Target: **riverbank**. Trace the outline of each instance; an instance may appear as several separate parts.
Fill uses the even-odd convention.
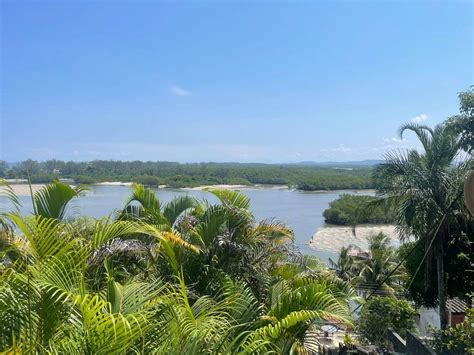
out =
[[[204,191],[210,189],[219,189],[242,190],[258,190],[262,189],[279,190],[293,190],[305,193],[329,193],[339,191],[347,191],[348,193],[359,194],[374,194],[375,190],[366,189],[328,190],[322,190],[308,191],[298,190],[291,186],[285,185],[256,184],[250,185],[224,184],[218,184],[214,185],[204,185],[193,187],[182,187],[176,188],[165,185],[151,186],[146,186],[148,187],[158,189],[164,189],[188,191]],[[19,196],[30,196],[30,185],[26,183],[12,183],[10,185],[15,193]],[[113,181],[109,182],[101,182],[89,184],[93,186],[106,186],[129,187],[133,186],[136,183],[130,182],[122,182]],[[31,184],[34,193],[46,184]]]
[[[192,191],[204,191],[210,189],[228,189],[232,190],[253,189],[278,189],[276,190],[285,189],[289,189],[289,186],[285,185],[233,185],[219,184],[217,185],[205,185],[194,187],[171,188],[166,185],[153,186],[149,186],[150,188],[167,189],[175,190]],[[30,185],[26,183],[16,183],[10,185],[13,190],[17,196],[30,196]],[[135,184],[132,182],[101,182],[93,184],[90,185],[103,186],[131,187]],[[31,186],[33,193],[41,189],[46,184],[32,184]]]
[[[342,247],[346,247],[350,245],[354,245],[364,249],[368,249],[368,240],[370,236],[381,232],[387,235],[391,240],[394,246],[398,247],[400,244],[395,226],[391,225],[360,225],[355,228],[355,236],[351,227],[341,226],[330,226],[326,225],[317,231],[309,242],[309,245],[312,249],[327,252],[338,253]]]

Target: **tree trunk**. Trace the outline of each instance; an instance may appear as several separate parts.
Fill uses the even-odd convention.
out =
[[[440,326],[442,330],[446,329],[447,325],[446,299],[445,277],[444,268],[444,239],[442,234],[438,236],[436,248],[437,271],[438,293],[439,306],[440,320]]]

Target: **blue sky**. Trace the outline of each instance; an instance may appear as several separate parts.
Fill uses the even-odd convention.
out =
[[[15,161],[31,158],[41,160],[52,158],[78,160],[108,159],[135,160],[281,162],[377,159],[387,150],[416,147],[414,136],[402,141],[397,138],[397,127],[413,119],[433,126],[458,111],[457,93],[473,85],[473,4],[468,1],[327,2],[173,1],[74,1],[4,1],[2,5],[1,52],[1,91],[0,160]]]

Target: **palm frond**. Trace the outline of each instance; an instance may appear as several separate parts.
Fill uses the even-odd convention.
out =
[[[34,209],[35,213],[46,218],[62,220],[66,215],[69,203],[72,199],[81,195],[87,188],[83,186],[78,186],[74,188],[58,181],[55,181],[46,185],[36,192],[33,196]]]
[[[210,188],[205,190],[208,191],[214,195],[220,200],[222,204],[226,205],[230,205],[236,208],[248,209],[250,205],[250,200],[247,196],[242,193],[238,191],[226,189],[218,189]]]
[[[174,199],[166,204],[163,209],[163,216],[167,219],[170,226],[173,226],[178,218],[180,216],[186,211],[193,208],[199,204],[196,199],[190,196],[186,195],[187,196],[182,196],[174,198]]]

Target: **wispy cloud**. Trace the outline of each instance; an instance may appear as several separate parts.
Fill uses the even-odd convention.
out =
[[[183,88],[177,85],[172,85],[170,88],[171,93],[177,96],[187,96],[191,95],[191,93],[190,91]]]
[[[414,123],[421,123],[425,121],[429,118],[428,115],[424,114],[421,114],[415,117],[411,120]]]
[[[407,141],[407,139],[403,138],[391,137],[393,138],[383,138],[383,141],[386,143],[397,143],[401,144],[402,143],[406,143]]]

